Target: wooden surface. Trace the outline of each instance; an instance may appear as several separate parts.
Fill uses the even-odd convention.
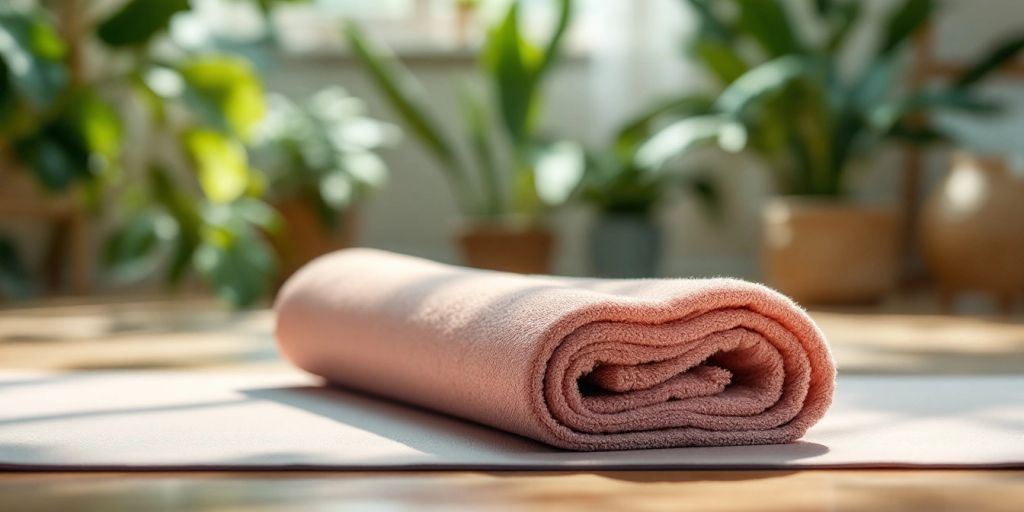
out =
[[[0,473],[0,510],[281,510],[302,509],[383,510],[572,510],[576,509],[826,511],[837,510],[1016,511],[1024,501],[1024,471],[868,470],[816,470],[812,471],[657,471],[570,473],[337,472]],[[232,313],[203,298],[169,301],[127,301],[98,304],[54,304],[0,311],[0,369],[55,369],[162,368],[251,371],[284,367],[273,348],[271,315],[266,311]],[[841,373],[1019,373],[1024,367],[1024,320],[1020,318],[945,317],[904,309],[902,313],[812,312],[830,339]]]

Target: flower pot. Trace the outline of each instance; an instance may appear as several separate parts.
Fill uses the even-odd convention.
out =
[[[325,225],[320,215],[312,204],[300,197],[275,201],[274,205],[284,221],[284,232],[281,237],[272,237],[273,244],[278,254],[282,281],[306,263],[319,256],[337,250],[353,246],[357,235],[357,211],[352,209],[341,214],[338,219],[338,224],[334,230]]]
[[[659,228],[647,214],[600,213],[590,233],[590,258],[593,271],[597,276],[615,278],[631,278],[652,277],[656,275],[662,246],[662,236]]]
[[[763,240],[762,263],[767,283],[798,301],[808,303],[865,303],[879,300],[895,288],[898,279],[899,257],[900,215],[895,207],[859,205],[835,200],[793,197],[773,199],[766,207],[763,214]]]
[[[547,228],[531,224],[520,224],[508,222],[469,223],[458,230],[457,239],[463,260],[469,266],[485,269],[528,274],[549,274],[555,238]]]
[[[968,290],[983,291],[993,294],[1005,310],[1010,308],[1013,296],[1024,291],[1024,175],[1011,173],[1003,159],[985,158],[962,152],[954,157],[951,168],[926,201],[921,214],[920,236],[925,261],[938,282],[944,301],[948,305],[955,293]]]

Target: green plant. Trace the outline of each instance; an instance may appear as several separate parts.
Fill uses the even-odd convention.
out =
[[[869,20],[863,16],[863,3],[851,0],[817,0],[807,7],[820,31],[819,37],[804,37],[791,20],[784,1],[777,0],[685,0],[701,20],[699,33],[691,43],[692,52],[725,87],[709,117],[682,120],[665,130],[694,129],[697,123],[705,123],[707,140],[717,140],[732,151],[750,146],[771,162],[785,191],[793,194],[843,196],[850,165],[886,141],[900,140],[919,145],[952,138],[922,119],[931,111],[952,110],[984,115],[998,110],[997,106],[978,97],[973,86],[1024,48],[1024,37],[1004,42],[951,84],[900,91],[903,49],[914,34],[930,20],[937,4],[930,0],[904,0],[885,18],[876,53],[865,68],[846,74],[839,64],[854,31]],[[656,162],[678,154],[667,135],[653,138],[641,152]]]
[[[557,205],[567,199],[582,175],[583,157],[581,149],[571,142],[546,139],[540,136],[537,129],[542,103],[542,85],[561,52],[563,37],[571,16],[571,0],[558,0],[559,14],[552,33],[541,48],[535,45],[521,35],[518,2],[513,2],[500,22],[490,28],[480,59],[480,65],[491,87],[491,102],[468,86],[463,88],[460,98],[464,117],[465,144],[472,154],[472,160],[466,158],[461,147],[441,125],[431,111],[423,86],[405,66],[385,47],[367,38],[355,23],[346,24],[345,31],[351,47],[409,131],[440,164],[464,213],[468,215],[495,219],[510,215],[536,216],[547,206]],[[500,126],[500,139],[492,133],[492,123]]]
[[[85,9],[82,1],[70,0],[53,4],[25,2],[0,7],[0,154],[35,176],[44,189],[57,193],[82,191],[94,208],[124,219],[106,245],[102,259],[117,277],[127,279],[145,276],[164,264],[169,285],[176,285],[194,268],[223,298],[236,305],[249,305],[267,291],[274,274],[274,256],[267,246],[266,232],[277,229],[276,213],[261,200],[265,179],[250,166],[247,145],[264,111],[262,81],[247,60],[222,48],[199,48],[180,46],[167,34],[172,18],[192,8],[189,0],[127,0],[107,10]],[[268,10],[275,1],[258,0],[260,7]],[[5,248],[2,262],[15,261]],[[133,149],[138,154],[129,159],[122,158]],[[132,120],[132,130],[121,128]],[[16,274],[3,269],[0,276]],[[54,30],[58,19],[63,30]]]
[[[268,195],[273,200],[298,197],[315,206],[323,223],[333,229],[337,227],[338,215],[371,192],[383,186],[387,178],[387,168],[374,151],[395,141],[399,137],[398,128],[366,116],[364,103],[340,87],[333,87],[318,92],[304,102],[296,103],[281,95],[270,96],[268,116],[257,131],[255,161],[267,178]]]
[[[0,4],[0,173],[10,173],[28,170],[44,188],[57,193],[68,192],[75,183],[90,181],[113,165],[120,146],[121,125],[111,108],[69,63],[69,46],[57,29],[50,13],[29,4]],[[34,287],[14,239],[0,235],[0,286],[7,295],[24,298]]]
[[[682,174],[673,172],[667,159],[657,162],[642,159],[640,150],[662,127],[655,123],[658,118],[669,115],[676,117],[695,117],[707,115],[713,106],[713,98],[696,94],[675,99],[663,104],[659,104],[623,124],[617,131],[608,149],[601,151],[588,151],[586,173],[580,191],[582,199],[606,214],[649,215],[651,211],[673,187],[688,189],[708,211],[715,212],[718,202],[717,191],[706,175],[699,173]],[[687,133],[675,133],[669,142],[675,152],[681,152],[703,141],[702,132],[695,130]]]

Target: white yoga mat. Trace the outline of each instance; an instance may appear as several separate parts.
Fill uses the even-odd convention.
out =
[[[517,436],[417,408],[351,392],[321,387],[316,381],[296,373],[86,372],[49,374],[29,373],[0,373],[0,469],[98,469],[535,469],[552,470],[706,468],[935,467],[1024,467],[1024,377],[840,377],[834,408],[800,443],[785,445],[579,453],[560,451]]]

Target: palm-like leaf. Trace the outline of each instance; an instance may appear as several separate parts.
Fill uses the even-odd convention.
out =
[[[356,24],[348,23],[345,27],[345,33],[352,49],[357,57],[365,67],[395,111],[423,144],[425,148],[435,156],[458,190],[464,191],[466,186],[464,171],[457,155],[456,147],[428,109],[429,101],[422,85],[386,47],[375,43],[365,36]]]

